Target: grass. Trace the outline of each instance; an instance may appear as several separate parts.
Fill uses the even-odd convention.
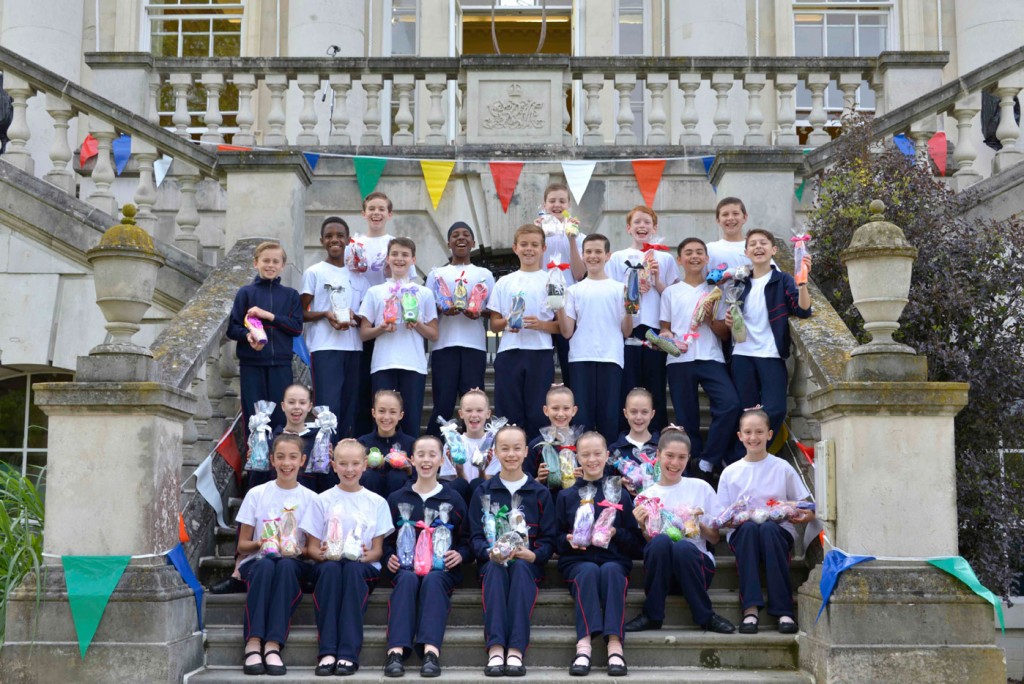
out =
[[[7,599],[11,592],[20,585],[28,573],[34,573],[37,595],[41,588],[40,566],[42,562],[44,506],[42,494],[37,484],[43,481],[45,469],[37,468],[26,477],[8,464],[0,462],[0,554],[0,648],[3,647],[5,632]]]

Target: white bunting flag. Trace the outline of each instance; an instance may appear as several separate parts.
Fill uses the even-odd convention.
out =
[[[562,168],[568,186],[578,206],[589,184],[596,165],[596,161],[562,161]]]
[[[225,521],[222,500],[212,473],[212,464],[213,454],[210,454],[199,466],[194,473],[196,480],[196,490],[214,509],[217,516],[218,524],[222,527],[228,527]]]
[[[154,176],[156,187],[159,187],[167,174],[173,159],[165,154],[159,159],[155,160],[153,164],[154,170]]]

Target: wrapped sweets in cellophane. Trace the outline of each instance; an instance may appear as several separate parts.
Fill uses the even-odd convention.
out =
[[[576,457],[575,442],[582,433],[582,427],[578,426],[567,431],[559,431],[561,446],[559,450],[559,459],[562,488],[567,489],[573,486],[576,480],[576,476],[575,471],[578,465]]]
[[[558,429],[553,426],[546,426],[540,429],[540,434],[542,438],[542,448],[541,455],[543,463],[547,466],[548,472],[545,484],[551,488],[561,488],[562,484],[561,463],[559,455],[559,442]]]
[[[279,531],[279,543],[280,555],[284,557],[297,557],[302,553],[302,549],[299,543],[298,536],[298,523],[295,511],[295,504],[290,502],[284,506],[280,520]]]
[[[434,292],[437,308],[442,313],[446,313],[450,311],[454,308],[454,300],[450,289],[446,281],[437,272],[434,268]]]
[[[364,541],[367,532],[370,528],[369,522],[360,514],[356,514],[353,518],[351,526],[346,535],[342,547],[342,558],[348,560],[357,561],[362,557],[364,550]]]
[[[508,317],[508,328],[512,331],[518,331],[522,330],[524,323],[524,317],[526,304],[525,301],[525,293],[521,291],[512,297],[509,316]]]
[[[266,343],[268,339],[262,320],[255,316],[250,315],[245,318],[244,323],[245,327],[253,334],[253,336],[258,343]]]
[[[454,465],[462,465],[466,463],[468,455],[463,437],[458,431],[458,424],[456,420],[446,420],[439,416],[437,421],[440,426],[440,431],[451,458]]]
[[[401,295],[401,283],[395,281],[389,290],[389,296],[385,302],[382,314],[382,322],[386,325],[397,324],[401,314],[401,305],[400,301]]]
[[[643,268],[642,264],[634,264],[627,260],[625,264],[628,270],[624,292],[624,308],[626,313],[633,315],[638,314],[640,309],[641,294],[640,279],[640,272]]]
[[[351,239],[345,254],[345,265],[351,271],[357,273],[365,273],[368,269],[369,265],[366,257],[364,244],[365,236],[358,234]]]
[[[407,454],[399,448],[397,444],[395,444],[384,458],[385,462],[394,469],[403,469],[409,465],[409,460]]]
[[[498,537],[490,552],[491,559],[502,565],[507,565],[512,559],[517,549],[526,546],[526,541],[524,537],[517,532],[507,532]]]
[[[725,527],[736,527],[750,519],[750,514],[748,510],[749,501],[749,497],[742,497],[722,511],[720,515],[714,518],[708,523],[708,527],[716,530]]]
[[[468,308],[469,300],[469,295],[465,271],[462,271],[455,282],[455,289],[453,299],[453,306],[456,311],[463,311]]]
[[[528,526],[522,506],[521,496],[517,493],[511,497],[511,507],[508,513],[508,520],[510,531],[516,532],[524,537],[528,537]]]
[[[548,277],[546,285],[547,306],[551,311],[556,311],[564,307],[564,300],[566,288],[566,282],[563,271],[569,268],[569,263],[562,263],[560,254],[555,254],[547,265],[548,273]]]
[[[339,324],[352,323],[351,310],[351,290],[343,284],[336,286],[326,283],[324,286],[328,293],[331,314]]]
[[[326,406],[319,406],[314,408],[315,421],[314,426],[318,429],[306,468],[306,472],[322,474],[330,472],[331,468],[331,457],[332,453],[331,440],[337,428],[338,423],[337,418]]]
[[[605,478],[603,484],[604,500],[597,505],[603,508],[594,525],[592,539],[593,545],[602,548],[608,548],[612,538],[616,513],[622,510],[622,505],[619,503],[622,491],[622,478],[617,476],[610,476]]]
[[[465,311],[471,314],[478,315],[483,312],[483,306],[488,294],[488,289],[485,282],[482,280],[476,283],[470,293],[468,305],[465,307]]]
[[[499,537],[511,531],[511,527],[509,523],[509,506],[501,505],[496,502],[491,502],[491,511],[495,520],[496,537]]]
[[[424,507],[424,520],[416,522],[419,532],[414,551],[414,559],[413,568],[416,575],[423,576],[429,573],[433,566],[433,537],[434,531],[433,522],[437,514],[435,509]]]
[[[272,519],[264,519],[262,525],[260,535],[261,546],[258,555],[261,558],[275,558],[281,555],[280,548],[278,518]]]
[[[326,547],[325,552],[325,556],[327,560],[341,560],[342,558],[344,543],[345,539],[344,534],[344,512],[341,504],[335,504],[332,508],[328,516],[326,523],[326,528],[323,540]]]
[[[450,515],[452,508],[452,504],[448,503],[441,503],[438,507],[438,513],[437,517],[434,521],[435,530],[433,536],[433,568],[439,570],[445,570],[445,554],[451,549],[453,525],[449,521]]]
[[[742,305],[739,299],[743,289],[743,284],[740,280],[732,279],[727,285],[723,287],[723,300],[728,307],[729,313],[732,319],[731,335],[734,342],[739,343],[745,342],[747,338],[747,330],[742,311]]]
[[[401,503],[397,506],[400,518],[398,522],[399,529],[396,546],[396,552],[401,568],[409,570],[413,569],[414,556],[416,543],[415,523],[411,520],[413,505],[408,503]]]
[[[419,299],[418,288],[415,284],[411,284],[402,289],[401,294],[402,320],[406,323],[416,323],[419,319]]]
[[[699,523],[704,509],[680,506],[672,509],[662,508],[662,533],[666,534],[674,541],[678,541],[684,538],[696,538],[700,533]]]
[[[803,260],[808,254],[806,243],[812,239],[809,233],[795,234],[790,239],[793,244],[794,256],[794,280],[797,285],[806,284],[809,276],[809,271]]]
[[[494,515],[491,510],[491,504],[490,495],[485,494],[480,497],[482,512],[481,519],[485,538],[490,546],[494,546],[497,536],[496,521]]]
[[[635,501],[636,508],[644,510],[647,514],[645,521],[645,532],[648,537],[652,538],[662,532],[663,522],[661,512],[663,508],[660,498],[647,496],[640,494]]]
[[[612,466],[618,470],[637,494],[644,489],[645,483],[645,479],[644,470],[641,465],[630,458],[622,454],[617,448],[611,462]]]
[[[659,236],[652,238],[652,242],[645,242],[642,244],[643,258],[643,269],[642,276],[648,290],[656,285],[653,272],[654,268],[657,264],[657,258],[656,254],[660,251],[669,252],[670,248],[664,244],[664,237]]]
[[[367,454],[367,465],[371,468],[380,468],[384,463],[384,457],[378,447],[371,447]]]
[[[269,453],[269,441],[271,433],[270,417],[274,410],[275,405],[272,401],[261,400],[254,403],[254,413],[249,419],[248,456],[244,470],[252,471],[266,471],[270,470]]]
[[[656,450],[650,447],[633,448],[633,452],[635,459],[639,462],[643,475],[643,490],[657,483],[660,479],[660,465],[657,460]]]
[[[580,490],[580,504],[575,515],[571,539],[573,545],[582,548],[591,546],[595,517],[594,499],[597,491],[595,484],[586,484]]]

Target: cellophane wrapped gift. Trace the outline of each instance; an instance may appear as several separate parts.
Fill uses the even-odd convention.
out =
[[[576,479],[575,471],[578,465],[576,456],[575,447],[576,441],[582,432],[582,428],[578,426],[567,431],[560,431],[561,446],[559,450],[560,473],[563,490],[574,486]]]
[[[456,311],[463,311],[468,308],[469,300],[469,294],[465,272],[463,270],[455,282],[455,289],[453,299],[453,306]]]
[[[331,314],[339,324],[351,323],[351,292],[350,288],[343,284],[336,286],[326,283],[324,286],[328,293]]]
[[[413,568],[416,575],[423,576],[429,573],[433,566],[433,537],[434,531],[433,522],[437,514],[435,509],[425,507],[423,520],[416,523],[416,527],[420,529],[415,546]]]
[[[508,326],[509,330],[518,331],[522,330],[524,323],[524,317],[526,304],[525,301],[525,293],[521,291],[513,296],[511,303],[508,319]]]
[[[284,557],[296,557],[302,554],[302,549],[299,543],[298,522],[295,510],[295,505],[289,502],[283,509],[279,527],[280,555]]]
[[[434,274],[434,291],[437,308],[442,313],[446,313],[450,311],[454,308],[454,300],[450,289],[447,283],[435,269]]]
[[[250,331],[258,343],[266,343],[268,339],[262,320],[255,316],[250,315],[245,318],[244,323],[245,327]]]
[[[626,313],[634,315],[639,313],[641,300],[640,273],[643,267],[642,264],[634,264],[627,260],[624,265],[627,267],[626,281],[624,293],[624,308]]]
[[[807,244],[811,239],[810,234],[806,233],[795,234],[791,239],[794,251],[794,280],[797,285],[806,284],[808,279],[809,273],[803,259],[808,255]]]
[[[491,511],[494,517],[495,521],[496,536],[499,537],[512,530],[509,521],[509,508],[496,502],[491,502]]]
[[[521,496],[517,493],[511,497],[511,507],[508,514],[509,527],[511,531],[516,532],[525,537],[528,536],[528,526],[522,506]]]
[[[334,505],[329,513],[326,523],[326,530],[324,536],[324,542],[326,547],[325,554],[327,560],[341,560],[342,556],[345,539],[344,530],[344,510],[341,504]]]
[[[389,466],[394,469],[403,469],[409,465],[408,455],[395,444],[384,459]]]
[[[660,466],[657,459],[656,451],[651,447],[646,447],[633,448],[633,453],[636,460],[640,464],[643,475],[643,490],[659,482],[661,473]]]
[[[546,212],[542,208],[538,213],[540,220],[540,226],[544,232],[546,237],[550,237],[565,233],[566,222],[563,217]]]
[[[725,527],[736,527],[750,519],[748,510],[749,502],[749,497],[742,497],[729,506],[708,523],[708,527],[715,530]]]
[[[781,522],[792,521],[800,511],[807,510],[813,511],[817,508],[813,502],[805,501],[780,501],[773,499],[769,499],[766,503],[768,514],[768,519],[775,522]]]
[[[401,290],[401,297],[402,319],[404,323],[416,323],[419,319],[419,299],[418,286],[414,284],[408,284]]]
[[[271,432],[270,419],[275,407],[273,402],[266,400],[261,400],[254,403],[254,414],[249,418],[248,457],[244,470],[253,471],[266,471],[270,470],[269,453],[269,448]]]
[[[434,522],[435,529],[433,537],[433,568],[437,570],[445,570],[445,556],[452,545],[452,532],[453,526],[449,521],[452,508],[452,504],[448,503],[441,503],[438,507],[438,515]]]
[[[378,447],[372,447],[367,454],[367,465],[371,468],[380,468],[384,463],[384,457]]]
[[[453,462],[447,445],[444,445],[442,449],[442,459],[440,467],[438,471],[438,478],[447,481],[454,479],[458,475],[457,470]]]
[[[605,478],[602,484],[604,500],[599,506],[603,508],[594,525],[592,539],[593,545],[602,548],[608,548],[612,538],[616,513],[622,509],[620,502],[622,490],[622,478],[617,476],[610,476]]]
[[[260,558],[273,558],[280,557],[279,522],[278,518],[272,519],[264,519],[262,523],[260,535],[261,546],[257,556]]]
[[[661,512],[663,508],[660,498],[647,496],[640,494],[635,501],[636,508],[643,509],[647,514],[645,522],[645,532],[648,537],[652,538],[662,532],[663,524],[662,516]]]
[[[497,538],[496,521],[494,515],[491,510],[491,502],[490,495],[483,494],[480,499],[482,512],[481,519],[485,538],[490,546],[493,546]]]
[[[397,324],[401,313],[401,306],[400,302],[401,294],[401,284],[395,281],[389,289],[389,295],[384,304],[382,315],[382,323],[386,325]]]
[[[492,548],[490,554],[492,560],[504,566],[508,565],[517,549],[526,546],[526,540],[517,532],[512,532],[507,532],[499,537]]]
[[[345,265],[351,271],[357,273],[365,273],[368,269],[369,264],[366,256],[364,243],[365,236],[358,234],[351,238],[350,243],[345,254]]]
[[[478,467],[485,467],[485,474],[492,477],[500,472],[501,467],[501,463],[499,459],[493,457],[487,462],[487,458],[493,456],[493,445],[498,431],[503,427],[509,423],[506,417],[492,417],[487,423],[485,429],[485,437],[480,446],[480,451],[484,460],[480,463],[473,462]]]
[[[563,308],[566,288],[566,282],[563,271],[569,267],[569,263],[562,263],[560,254],[555,254],[547,265],[548,273],[548,277],[546,285],[547,307],[554,312]]]
[[[483,307],[488,295],[488,289],[485,282],[482,280],[476,283],[470,293],[468,304],[465,309],[466,312],[475,315],[480,315],[483,311]]]
[[[571,540],[576,547],[584,548],[591,545],[595,518],[595,512],[594,501],[597,490],[595,484],[586,484],[580,490],[580,503],[575,515]]]
[[[314,425],[318,430],[306,467],[306,472],[322,474],[330,472],[331,468],[331,441],[338,424],[337,417],[331,412],[327,406],[320,406],[313,408],[316,419]]]
[[[642,275],[648,289],[655,286],[654,269],[657,264],[657,251],[670,251],[664,244],[664,237],[660,236],[652,237],[650,242],[644,243],[643,248],[643,271]]]
[[[680,506],[672,509],[662,508],[662,532],[666,534],[674,541],[678,541],[684,538],[696,538],[700,533],[699,523],[704,510],[697,507]]]
[[[540,433],[542,440],[542,446],[541,457],[548,470],[547,478],[545,484],[550,488],[562,488],[561,462],[559,455],[559,449],[560,445],[559,441],[558,430],[553,426],[546,426],[540,429]]]
[[[414,556],[416,543],[415,523],[411,520],[413,505],[408,503],[401,503],[397,506],[400,518],[398,523],[399,529],[396,545],[396,552],[401,568],[409,570],[413,569]]]
[[[439,416],[437,421],[440,426],[440,431],[446,445],[452,461],[456,465],[465,465],[468,455],[463,437],[458,431],[458,423],[454,419],[446,421],[444,418]]]
[[[732,319],[731,335],[734,342],[739,343],[745,342],[747,338],[747,330],[742,311],[742,304],[739,300],[743,287],[743,282],[733,279],[724,288],[723,300],[729,308],[728,309]]]
[[[342,553],[342,557],[347,560],[356,561],[362,557],[364,550],[364,542],[367,532],[370,528],[370,524],[362,514],[356,514],[353,518],[350,529],[348,530],[343,543]]]
[[[617,448],[611,462],[612,466],[618,470],[636,493],[640,493],[644,489],[645,483],[644,471],[640,464],[639,464],[627,456],[623,455]]]

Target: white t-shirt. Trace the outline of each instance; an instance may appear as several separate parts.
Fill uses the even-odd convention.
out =
[[[718,489],[718,500],[723,510],[735,502],[742,496],[750,497],[749,508],[765,507],[767,501],[771,499],[782,501],[800,501],[809,497],[809,493],[795,469],[787,462],[770,454],[764,459],[755,463],[744,459],[735,462],[726,467],[721,476]],[[780,525],[795,537],[795,528],[792,523],[786,522]]]
[[[548,275],[546,270],[527,272],[517,270],[499,279],[496,284],[487,308],[507,318],[511,310],[513,297],[522,291],[525,301],[524,317],[533,316],[543,321],[550,321],[554,319],[554,313],[547,307],[546,286]],[[510,332],[506,327],[500,338],[498,353],[514,349],[535,350],[549,350],[553,348],[551,334],[524,328],[517,333]]]
[[[695,287],[683,281],[666,288],[662,295],[660,304],[661,310],[660,319],[670,323],[673,336],[678,340],[683,340],[685,335],[690,332],[690,326],[695,308],[702,295],[711,291],[713,287],[703,282]],[[720,341],[711,328],[709,323],[706,319],[697,329],[698,338],[690,340],[686,352],[677,357],[668,356],[666,364],[672,364],[702,360],[707,360],[725,363]],[[724,318],[726,307],[719,306],[718,318]]]
[[[463,347],[482,351],[486,351],[486,332],[485,323],[487,303],[494,290],[495,282],[492,273],[487,269],[470,264],[471,265],[445,265],[432,270],[427,276],[425,286],[433,292],[438,278],[444,281],[454,296],[457,280],[465,273],[467,295],[471,294],[475,285],[482,281],[487,288],[488,296],[481,307],[482,317],[475,320],[461,314],[455,316],[439,315],[439,338],[433,345],[434,350],[456,347]]]
[[[421,499],[424,502],[441,492],[443,489],[443,487],[439,482],[433,489],[426,493],[421,493],[415,490],[413,490]]]
[[[576,321],[576,328],[569,342],[568,362],[611,362],[623,367],[624,351],[624,339],[621,333],[621,323],[624,316],[624,284],[611,278],[595,279],[586,278],[568,288],[565,303],[565,314]]]
[[[735,344],[733,350],[733,355],[738,355],[765,358],[780,358],[773,334],[770,326],[765,297],[765,288],[771,276],[770,272],[758,278],[751,278],[751,288],[742,306],[742,311],[745,325],[747,329],[747,338],[744,342]]]
[[[394,236],[387,234],[376,237],[370,237],[364,234],[358,236],[358,241],[363,243],[365,256],[368,263],[368,270],[362,274],[367,280],[369,286],[379,285],[385,281],[384,269],[387,255],[387,246]],[[357,235],[353,235],[354,240]]]
[[[356,274],[343,267],[337,267],[323,260],[309,268],[304,273],[301,294],[314,296],[309,309],[314,312],[329,311],[331,307],[329,286],[335,289],[343,287],[349,290],[351,298],[350,308],[352,312],[358,312],[363,298],[369,286],[365,277],[361,274]],[[308,351],[313,352],[328,350],[351,351],[362,351],[362,345],[358,331],[358,323],[354,321],[347,331],[334,330],[326,318],[304,324],[303,332]]]
[[[333,509],[337,506],[344,516],[343,534],[347,534],[358,515],[368,524],[366,532],[363,537],[363,544],[369,549],[375,537],[389,535],[394,529],[389,507],[386,500],[370,490],[363,488],[356,492],[347,492],[336,486],[318,495],[303,516],[300,526],[305,533],[322,541],[327,536],[327,524]],[[381,563],[375,562],[371,564],[379,570]]]
[[[628,261],[635,265],[642,263],[645,255],[642,251],[630,247],[613,253],[606,266],[606,274],[612,279],[626,284],[629,269],[624,263]],[[660,293],[653,287],[646,293],[641,295],[639,313],[633,317],[634,326],[643,325],[658,329],[660,324]],[[667,286],[674,284],[679,278],[678,267],[674,258],[669,252],[655,251],[655,257],[659,265],[660,281]]]
[[[299,484],[295,488],[287,489],[280,488],[274,480],[252,488],[245,496],[236,516],[236,522],[253,526],[252,541],[259,540],[263,521],[282,517],[286,508],[294,509],[296,522],[300,523],[305,514],[315,503],[317,496],[313,491]],[[303,550],[306,544],[305,535],[300,528],[296,533],[296,541]],[[250,554],[241,560],[239,566],[256,558],[255,554]]]
[[[472,461],[475,451],[483,448],[486,438],[486,434],[479,438],[472,438],[467,435],[464,434],[460,435],[463,442],[467,456],[467,461],[462,465],[463,473],[463,479],[470,482],[480,476],[480,472],[478,467],[472,463]],[[450,455],[446,444],[444,456],[446,460],[450,460]],[[488,467],[488,471],[498,460],[495,458]],[[453,475],[450,479],[454,479],[455,468],[452,463],[451,468]],[[500,461],[498,467],[500,471]],[[486,452],[484,456],[486,459]]]
[[[552,260],[555,255],[559,255],[561,263],[567,264],[571,264],[571,254],[570,250],[569,239],[575,240],[580,255],[582,256],[583,246],[583,241],[586,236],[581,233],[577,234],[574,238],[571,238],[563,233],[557,233],[550,235],[545,234],[545,251],[543,259],[543,265],[545,269]],[[571,286],[577,282],[570,267],[563,272],[567,286]]]
[[[506,489],[513,495],[526,484],[528,476],[524,474],[522,478],[516,481],[510,481],[500,478],[501,482]]]
[[[672,509],[682,506],[703,508],[704,513],[701,520],[706,523],[721,513],[721,506],[714,490],[706,481],[696,478],[688,478],[684,477],[676,485],[666,486],[659,484],[653,485],[644,490],[643,495],[647,497],[658,497],[665,507]],[[701,535],[695,538],[686,538],[700,550],[714,563],[714,556],[708,549],[705,536]]]
[[[392,369],[407,370],[423,374],[427,374],[427,361],[423,337],[416,331],[407,327],[401,320],[401,302],[399,298],[399,321],[394,332],[386,332],[376,338],[371,361],[371,373]],[[359,310],[359,316],[368,320],[376,326],[381,324],[386,303],[392,294],[393,280],[379,285],[375,285],[368,290]],[[437,318],[436,306],[432,291],[415,283],[405,283],[401,289],[414,287],[417,291],[419,314],[419,321],[429,323]]]
[[[707,251],[709,258],[708,268],[717,268],[720,264],[725,263],[729,271],[741,266],[751,266],[753,262],[745,255],[746,239],[736,242],[727,241],[723,239],[707,243]],[[776,265],[774,259],[770,263]]]

